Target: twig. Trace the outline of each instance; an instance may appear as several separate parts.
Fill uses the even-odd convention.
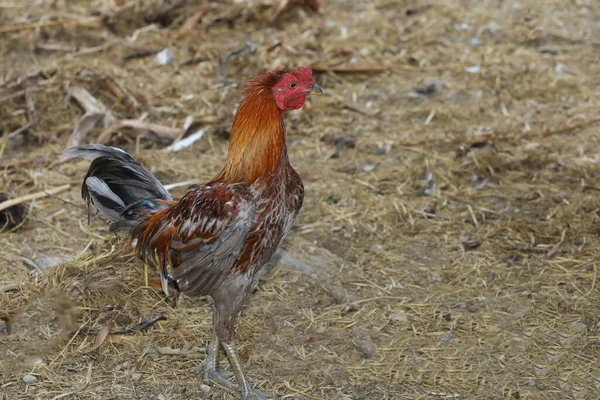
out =
[[[188,350],[184,349],[177,348],[163,347],[158,347],[154,349],[161,355],[180,355],[184,356],[188,358],[202,358],[202,354],[206,354],[206,347],[196,347]]]
[[[127,103],[131,106],[137,108],[139,105],[139,103],[135,97],[131,94],[129,90],[122,85],[110,74],[106,73],[102,79],[102,81],[109,91],[113,93],[117,97],[120,102]]]
[[[562,232],[561,237],[559,241],[547,254],[548,257],[551,257],[557,252],[564,242],[567,230],[568,229],[564,229]]]
[[[192,145],[192,144],[201,139],[204,135],[208,128],[202,128],[187,136],[183,135],[179,136],[181,137],[186,136],[181,139],[179,138],[174,141],[170,146],[164,149],[164,151],[169,152],[177,152]]]
[[[80,20],[63,19],[54,20],[40,21],[34,23],[26,24],[13,25],[4,27],[0,27],[0,34],[5,33],[14,32],[24,30],[36,29],[42,27],[47,27],[51,26],[64,25],[70,23],[76,26],[93,27],[100,27],[100,21],[95,19],[90,21]]]
[[[33,90],[28,88],[26,91],[25,95],[27,111],[27,115],[28,123],[29,121],[32,125],[35,124],[35,106],[32,94],[34,92]]]
[[[113,42],[110,42],[102,45],[97,46],[83,49],[75,53],[70,54],[69,53],[68,58],[72,59],[80,56],[87,55],[103,51],[108,49],[117,43]]]
[[[194,57],[179,64],[179,67],[184,67],[198,64],[208,61],[205,57]]]
[[[350,110],[369,117],[376,117],[379,112],[380,111],[370,112],[369,112],[358,107],[352,104],[347,102],[340,96],[334,94],[333,96],[341,103],[343,108]]]
[[[438,142],[433,142],[429,139],[425,139],[409,142],[400,141],[395,144],[399,146],[414,147],[420,147],[425,146],[429,148],[433,145],[450,144],[461,144],[465,145],[488,140],[495,141],[509,140],[518,137],[513,131],[506,131],[502,132],[491,132],[469,138],[461,137],[456,138],[446,141],[442,140]],[[541,131],[533,131],[528,134],[518,135],[519,140],[523,140],[538,137],[547,137],[557,135],[567,134],[577,130],[582,129],[588,126],[600,123],[600,118],[592,118],[592,119],[558,129],[548,129]]]
[[[8,134],[8,139],[13,138],[23,132],[30,128],[33,124],[33,123],[34,122],[30,121],[28,122],[19,128],[12,132]]]
[[[124,64],[137,59],[141,59],[153,56],[160,52],[163,49],[155,49],[151,50],[139,50],[133,53],[126,56],[122,59],[122,63]]]
[[[0,287],[0,293],[19,290],[25,286],[24,284],[18,284],[12,283],[14,284],[9,284],[1,286]]]
[[[79,87],[70,87],[68,90],[69,97],[74,98],[82,107],[85,111],[78,121],[67,143],[67,148],[77,146],[102,118],[104,118],[107,112],[106,106],[91,95],[86,89]]]
[[[149,328],[159,321],[167,320],[166,316],[160,315],[148,320],[144,321],[130,328],[122,330],[115,331],[111,331],[107,334],[112,335],[124,335],[143,331]],[[76,335],[81,335],[85,336],[92,335],[97,335],[99,331],[95,330],[82,329],[72,331],[71,334]]]
[[[294,7],[299,7],[311,9],[313,11],[319,13],[323,13],[323,3],[319,0],[280,0],[273,3],[268,18],[269,22],[275,22],[279,17],[290,9]]]
[[[45,167],[50,164],[50,160],[46,158],[42,157],[37,157],[39,158],[18,161],[2,164],[0,164],[0,172],[6,172],[4,171],[12,172],[19,169],[23,168],[32,167]],[[3,153],[0,150],[0,159]]]
[[[189,0],[179,0],[172,4],[166,6],[155,14],[148,17],[147,20],[150,22],[158,22],[166,17],[173,11],[186,6]]]
[[[24,89],[11,94],[4,97],[0,98],[0,103],[1,103],[12,100],[13,99],[21,97],[29,93],[29,92],[33,92],[41,90],[40,88],[36,87],[32,87],[30,88]]]
[[[50,189],[46,191],[43,191],[16,198],[4,201],[5,202],[0,203],[0,211],[21,203],[46,197],[61,192],[70,188],[71,187],[70,183],[65,185],[61,186]]]
[[[97,139],[97,143],[104,144],[108,143],[111,139],[114,133],[122,129],[128,128],[132,132],[132,136],[135,137],[142,135],[149,136],[150,139],[157,139],[158,142],[170,144],[185,131],[179,128],[173,128],[153,123],[149,123],[138,120],[120,120],[100,133]]]
[[[24,125],[16,130],[8,134],[9,139],[13,138],[32,127],[35,123],[35,107],[33,101],[32,94],[31,96],[32,90],[26,88],[25,93],[27,109],[27,118],[28,122]]]
[[[192,30],[194,27],[204,15],[207,7],[203,5],[195,13],[188,17],[182,26],[173,34],[172,39],[176,41]]]
[[[36,49],[40,49],[42,50],[49,51],[66,52],[71,53],[76,51],[76,48],[71,46],[66,45],[59,43],[35,43],[35,45]]]
[[[88,387],[91,382],[92,374],[92,363],[90,363],[88,367],[87,376],[86,374],[86,379],[82,387],[69,392],[65,392],[58,395],[51,399],[54,400],[58,400],[62,398],[68,397],[79,392],[84,390]]]
[[[164,186],[166,190],[170,190],[178,187],[187,186],[199,183],[202,181],[195,179],[197,180],[190,180],[181,182],[171,183],[173,184],[164,185]]]
[[[256,53],[257,49],[256,45],[252,42],[246,39],[243,44],[229,53],[221,54],[219,58],[219,66],[216,68],[215,73],[217,80],[224,84],[228,84],[227,75],[227,71],[229,63],[232,59],[236,57],[242,58]]]
[[[349,103],[345,102],[342,107],[347,109],[358,113],[369,117],[376,117],[378,113],[369,113],[359,108],[354,106]]]
[[[364,65],[336,66],[330,66],[319,64],[311,66],[311,67],[314,72],[332,72],[340,74],[377,74],[386,72],[388,69],[387,65]]]
[[[19,256],[19,258],[35,270],[36,270],[40,273],[43,273],[43,269],[36,263],[31,259],[27,257],[21,256]]]
[[[85,211],[86,209],[86,207],[85,206],[76,204],[70,201],[59,197],[51,193],[47,193],[49,197],[59,200],[64,203],[75,207]]]

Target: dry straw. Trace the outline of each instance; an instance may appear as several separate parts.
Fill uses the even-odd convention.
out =
[[[126,149],[165,184],[210,179],[221,167],[227,147],[228,131],[243,82],[259,71],[284,66],[313,65],[325,94],[286,117],[291,161],[305,181],[307,199],[285,250],[247,303],[239,327],[240,350],[252,384],[297,399],[429,399],[464,398],[592,399],[600,389],[600,295],[598,291],[600,190],[598,10],[592,2],[398,1],[294,1],[35,1],[35,8],[10,0],[0,0],[0,128],[4,134],[0,149],[0,186],[10,199],[26,199],[27,219],[20,227],[0,233],[0,397],[12,399],[236,398],[236,394],[208,388],[191,372],[204,355],[197,348],[207,344],[212,326],[209,299],[164,298],[155,270],[133,257],[125,239],[113,237],[98,217],[88,226],[78,188],[87,166],[86,162],[59,163],[59,156],[78,125],[86,129],[74,137],[82,143],[103,140]],[[85,105],[68,95],[80,87],[105,107],[84,122]],[[197,142],[174,155],[163,149],[202,130]],[[161,316],[167,318],[125,334],[113,334]]]

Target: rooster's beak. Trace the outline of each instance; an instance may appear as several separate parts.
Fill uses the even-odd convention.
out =
[[[318,86],[315,84],[314,84],[310,87],[309,94],[320,95],[324,94],[323,93],[322,89]]]

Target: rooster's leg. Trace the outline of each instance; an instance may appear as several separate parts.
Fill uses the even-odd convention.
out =
[[[237,391],[240,390],[238,386],[226,379],[234,374],[219,370],[219,365],[218,360],[221,348],[220,342],[213,328],[213,330],[211,341],[206,349],[207,356],[200,366],[203,372],[203,382],[208,385],[214,382],[224,387]]]
[[[242,400],[265,400],[276,397],[275,395],[263,393],[251,387],[245,376],[241,362],[238,355],[236,345],[234,341],[222,345],[227,355],[237,380],[239,383],[239,390],[242,395]]]
[[[266,395],[255,389],[250,385],[245,375],[235,342],[235,327],[238,314],[250,288],[250,281],[243,276],[238,276],[224,282],[218,290],[212,296],[215,301],[215,308],[213,321],[214,327],[217,337],[227,356],[238,383],[238,389],[242,396],[242,400],[265,400],[276,396]]]

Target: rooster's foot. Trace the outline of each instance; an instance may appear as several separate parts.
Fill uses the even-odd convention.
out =
[[[265,400],[275,398],[279,396],[272,394],[266,394],[259,391],[253,388],[249,388],[245,393],[242,393],[242,400]]]
[[[217,369],[209,363],[203,362],[201,365],[203,372],[203,383],[207,385],[211,386],[213,382],[228,389],[236,391],[240,390],[238,385],[228,380],[229,377],[233,376],[232,372],[221,371]]]

